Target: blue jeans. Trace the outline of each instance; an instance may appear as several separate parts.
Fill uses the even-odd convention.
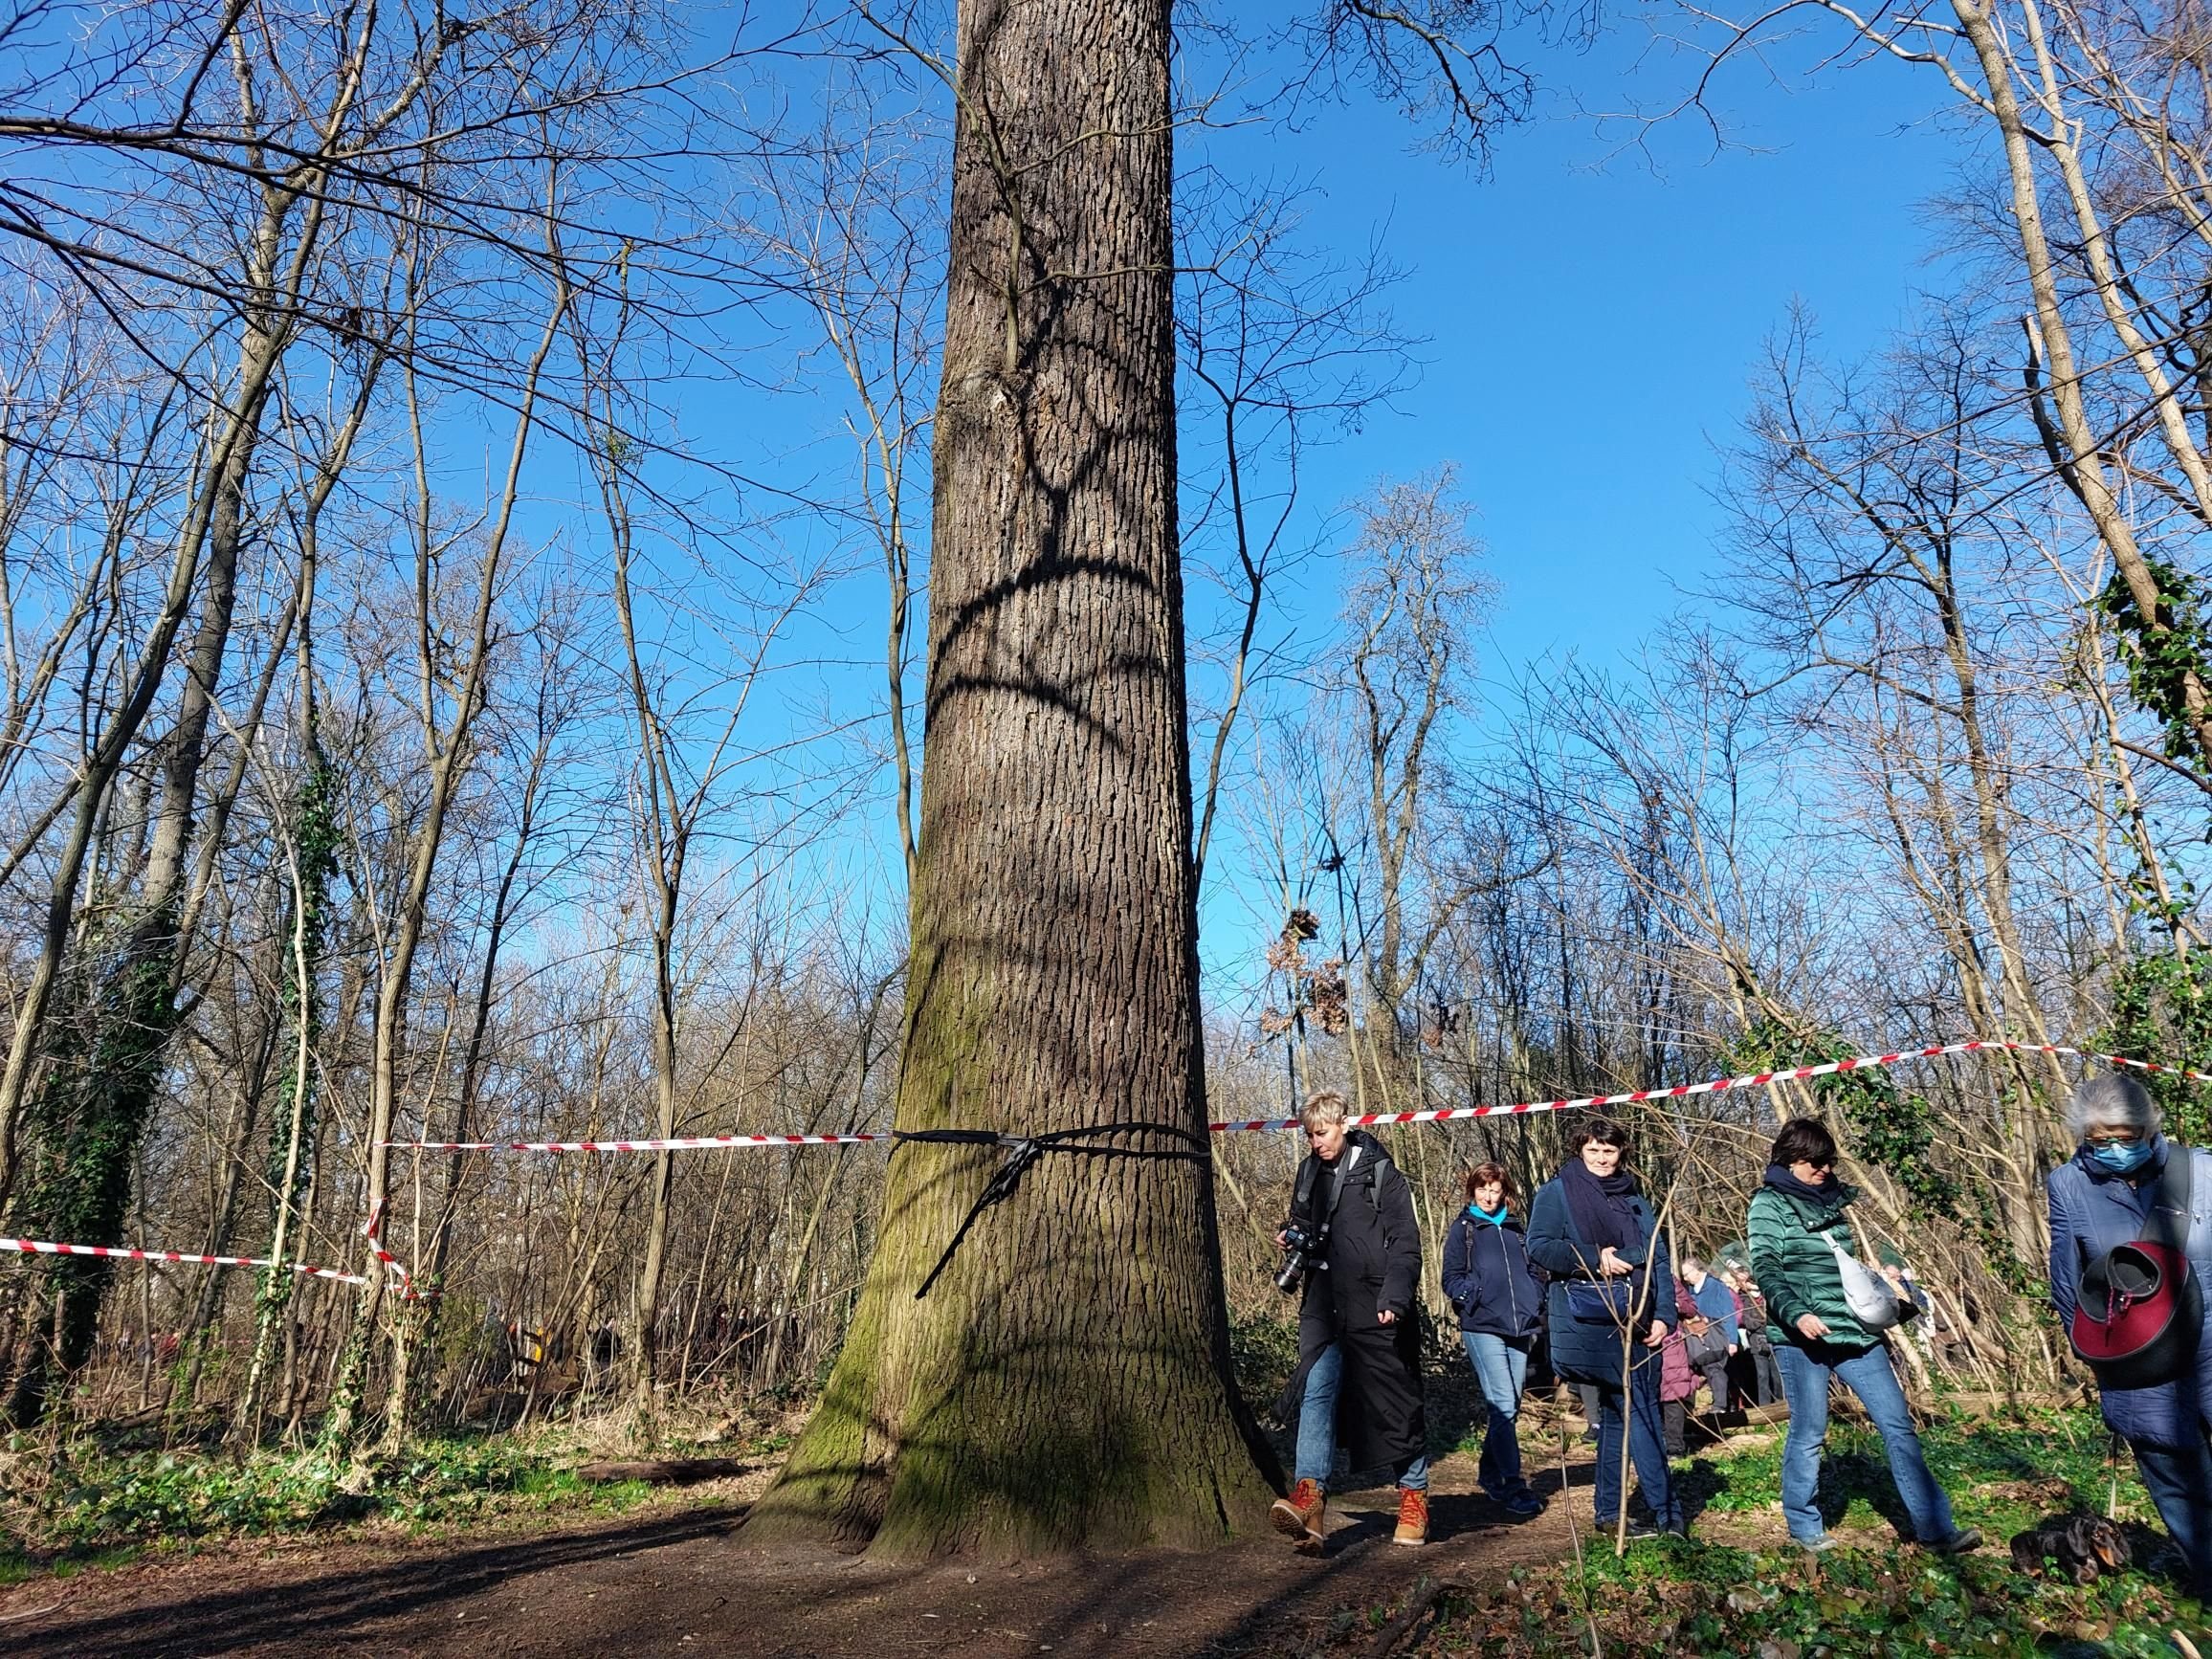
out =
[[[1619,1514],[1623,1500],[1621,1461],[1624,1431],[1641,1493],[1656,1523],[1663,1527],[1680,1526],[1685,1518],[1672,1491],[1663,1439],[1658,1360],[1654,1358],[1632,1367],[1626,1386],[1594,1383],[1598,1443],[1594,1481],[1595,1513],[1600,1527],[1611,1527]]]
[[[1336,1420],[1342,1375],[1341,1347],[1332,1342],[1319,1354],[1308,1371],[1300,1408],[1294,1458],[1294,1480],[1311,1479],[1326,1491],[1333,1471],[1337,1453]],[[1399,1487],[1425,1492],[1428,1483],[1427,1461],[1425,1453],[1394,1468]]]
[[[1855,1353],[1820,1342],[1805,1348],[1778,1342],[1775,1347],[1790,1412],[1781,1471],[1781,1505],[1792,1538],[1808,1543],[1825,1536],[1825,1528],[1815,1499],[1826,1431],[1831,1376],[1846,1384],[1860,1401],[1882,1438],[1892,1477],[1919,1541],[1936,1544],[1951,1537],[1955,1530],[1950,1502],[1930,1471],[1886,1346],[1879,1345]]]
[[[1503,1501],[1528,1493],[1517,1438],[1517,1408],[1524,1387],[1528,1352],[1497,1335],[1462,1330],[1463,1343],[1490,1411],[1478,1469],[1478,1485],[1492,1498]]]
[[[2212,1590],[2212,1444],[2201,1438],[2193,1449],[2180,1450],[2130,1443],[2139,1474],[2174,1541],[2186,1559],[2199,1595]]]

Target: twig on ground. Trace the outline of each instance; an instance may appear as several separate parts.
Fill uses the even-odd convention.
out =
[[[1424,1574],[1404,1608],[1380,1631],[1368,1653],[1368,1659],[1387,1659],[1427,1614],[1440,1595],[1447,1592],[1467,1590],[1470,1586],[1462,1581],[1430,1578]]]

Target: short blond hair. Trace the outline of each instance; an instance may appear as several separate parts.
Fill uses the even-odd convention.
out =
[[[1300,1124],[1309,1131],[1328,1124],[1343,1124],[1349,1114],[1349,1105],[1342,1094],[1333,1090],[1317,1090],[1309,1095],[1299,1114]]]

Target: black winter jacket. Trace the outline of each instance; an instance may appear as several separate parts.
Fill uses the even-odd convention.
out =
[[[1332,1342],[1343,1351],[1343,1370],[1336,1434],[1357,1471],[1405,1462],[1425,1449],[1426,1428],[1416,1294],[1421,1263],[1420,1234],[1407,1183],[1379,1141],[1363,1131],[1353,1130],[1334,1167],[1326,1216],[1315,1215],[1314,1191],[1321,1161],[1311,1155],[1302,1162],[1294,1184],[1290,1219],[1307,1228],[1324,1221],[1329,1230],[1320,1260],[1306,1275],[1299,1325],[1300,1364],[1277,1405],[1277,1417],[1294,1420],[1302,1403],[1306,1374]],[[1377,1315],[1385,1308],[1396,1316],[1393,1324],[1382,1324]]]
[[[1544,1308],[1542,1285],[1528,1262],[1522,1224],[1510,1214],[1502,1224],[1493,1224],[1464,1209],[1453,1222],[1443,1250],[1442,1280],[1444,1291],[1457,1312],[1461,1330],[1494,1335],[1520,1345],[1532,1341],[1543,1324]]]

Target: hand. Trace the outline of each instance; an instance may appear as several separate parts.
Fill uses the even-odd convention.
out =
[[[1732,1342],[1727,1345],[1728,1355],[1732,1358],[1736,1356],[1738,1352],[1738,1344]]]
[[[1607,1246],[1602,1249],[1598,1272],[1604,1276],[1618,1276],[1633,1272],[1633,1268],[1620,1257],[1615,1247]]]
[[[1662,1346],[1667,1339],[1668,1330],[1663,1320],[1653,1319],[1644,1339],[1646,1345],[1654,1348]]]
[[[1273,1237],[1278,1250],[1288,1250],[1288,1232],[1279,1230]]]
[[[1397,1314],[1392,1310],[1386,1308],[1379,1311],[1378,1316],[1378,1320],[1380,1324],[1386,1326],[1396,1323]]]
[[[1816,1316],[1807,1313],[1795,1320],[1795,1328],[1807,1339],[1819,1339],[1830,1335],[1829,1327]]]

